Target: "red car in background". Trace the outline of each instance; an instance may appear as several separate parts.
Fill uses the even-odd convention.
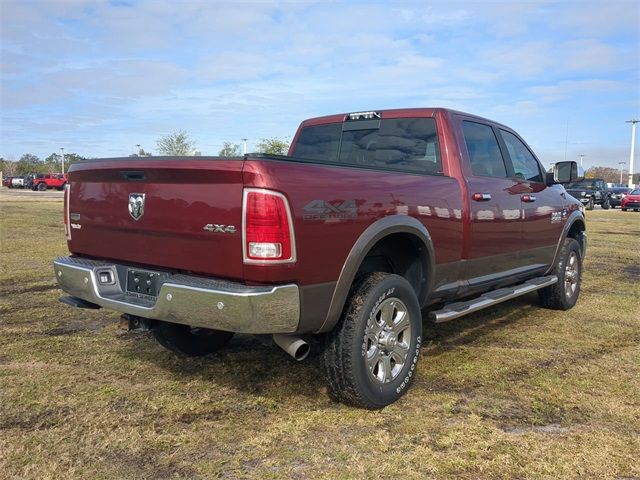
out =
[[[58,190],[63,190],[67,182],[67,174],[61,174],[53,173],[51,174],[39,174],[34,178],[32,186],[32,190],[44,191],[50,188],[55,188]]]
[[[6,177],[5,177],[2,182],[2,185],[9,188],[12,188],[12,177],[10,176]]]
[[[635,189],[629,193],[629,194],[622,198],[621,203],[621,208],[623,212],[629,209],[632,210],[640,211],[640,189]]]

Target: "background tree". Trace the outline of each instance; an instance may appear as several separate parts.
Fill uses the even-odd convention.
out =
[[[44,165],[45,173],[60,173],[62,170],[61,154],[56,153],[54,152],[44,159]],[[66,173],[71,165],[80,161],[85,160],[85,158],[75,153],[65,153],[64,157],[65,171]]]
[[[16,167],[16,162],[7,159],[1,158],[0,159],[0,169],[3,173],[1,174],[8,176],[13,176],[15,175]]]
[[[40,158],[33,154],[28,153],[23,155],[16,163],[16,167],[15,172],[16,175],[24,175],[32,173],[42,173],[45,168],[44,163],[40,159]]]
[[[289,143],[286,139],[282,139],[275,137],[270,138],[263,138],[256,146],[256,152],[274,155],[287,155],[289,147]]]
[[[589,168],[585,173],[585,178],[602,178],[605,182],[612,183],[620,183],[620,170],[615,168],[598,166],[594,166]],[[623,183],[626,184],[628,172],[627,170],[623,170]]]
[[[241,156],[241,152],[240,145],[229,142],[224,142],[223,147],[218,154],[221,157],[236,157]]]
[[[164,136],[157,140],[158,151],[161,155],[178,156],[197,156],[201,154],[195,148],[195,141],[191,140],[185,131],[178,131]]]
[[[140,147],[137,151],[130,155],[128,156],[131,157],[151,157],[153,153],[145,151],[144,149]]]

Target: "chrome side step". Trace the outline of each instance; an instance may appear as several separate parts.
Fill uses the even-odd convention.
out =
[[[442,309],[429,312],[430,319],[436,323],[440,323],[455,319],[460,317],[497,304],[557,283],[558,279],[555,275],[533,278],[522,284],[510,287],[502,288],[485,293],[474,299],[463,302],[457,302],[445,305]]]

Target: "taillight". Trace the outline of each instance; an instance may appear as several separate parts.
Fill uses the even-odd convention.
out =
[[[243,199],[243,257],[245,263],[284,263],[295,262],[295,246],[292,219],[290,209],[286,198],[283,194],[263,189],[245,189]]]
[[[71,228],[69,215],[70,209],[70,192],[71,186],[67,183],[64,188],[64,218],[65,236],[67,240],[71,240]]]

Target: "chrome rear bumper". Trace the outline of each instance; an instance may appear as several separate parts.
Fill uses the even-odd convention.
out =
[[[108,309],[146,318],[226,331],[260,334],[275,333],[291,333],[297,329],[300,316],[300,303],[298,286],[294,284],[271,286],[248,286],[237,283],[182,274],[165,274],[157,298],[140,298],[126,293],[127,266],[75,257],[60,257],[54,261],[54,272],[61,289],[72,296]],[[114,281],[107,286],[99,282],[99,272],[110,272]]]

